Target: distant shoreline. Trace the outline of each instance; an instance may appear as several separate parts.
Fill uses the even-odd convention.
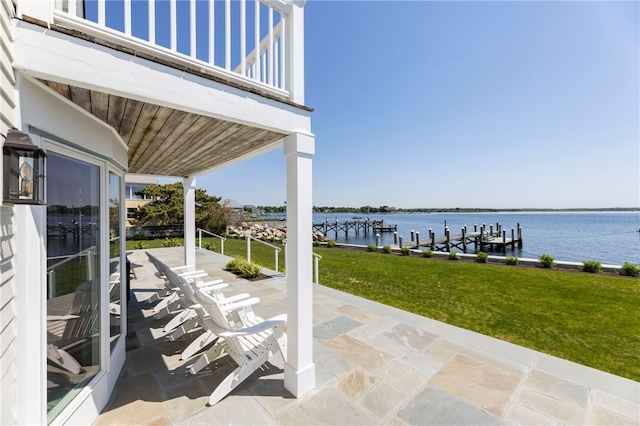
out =
[[[480,208],[413,208],[409,209],[401,208],[391,208],[371,209],[368,211],[364,211],[360,208],[330,207],[324,207],[320,208],[314,207],[313,214],[334,213],[375,214],[419,213],[515,213],[541,213],[564,212],[624,212],[629,213],[636,212],[640,212],[640,207],[625,207],[603,208],[560,208],[556,209],[550,208],[508,208],[502,209]]]

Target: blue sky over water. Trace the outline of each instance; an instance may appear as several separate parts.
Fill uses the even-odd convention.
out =
[[[640,2],[429,2],[335,1],[309,0],[305,6],[306,104],[314,108],[312,130],[316,136],[316,155],[314,159],[314,204],[339,206],[386,205],[401,207],[480,207],[551,208],[640,206]],[[214,195],[237,199],[241,204],[282,205],[285,198],[285,162],[281,149],[198,179],[198,185]]]

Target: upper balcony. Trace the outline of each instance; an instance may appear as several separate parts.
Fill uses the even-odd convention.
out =
[[[200,176],[282,146],[285,136],[297,132],[310,133],[310,108],[304,106],[304,0],[14,0],[19,20],[14,31],[12,67],[39,87],[56,94],[58,100],[69,101],[108,125],[118,134],[128,150],[128,172],[160,176]],[[183,157],[180,162],[166,152],[181,152]],[[55,106],[39,115],[48,115]]]
[[[136,55],[200,73],[229,84],[300,105],[304,104],[303,19],[302,11],[305,1],[295,0],[52,0],[48,1],[17,1],[18,13],[23,19],[32,18],[53,29],[76,31],[84,37],[129,50]]]

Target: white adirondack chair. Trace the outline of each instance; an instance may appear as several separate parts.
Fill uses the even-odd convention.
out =
[[[181,293],[180,300],[185,309],[177,315],[165,326],[165,330],[173,330],[168,339],[173,341],[185,334],[192,331],[203,329],[202,324],[208,314],[199,303],[194,293],[196,289],[205,292],[219,302],[224,309],[229,304],[250,298],[249,294],[243,293],[227,297],[220,290],[229,286],[225,283],[212,285],[194,280],[194,276],[182,276],[177,274],[161,261],[153,256],[148,254],[158,269],[162,272],[164,277]],[[208,329],[204,329],[205,331],[190,343],[181,353],[181,360],[189,358],[215,341],[217,336]],[[233,321],[241,321],[245,319],[244,313],[235,311],[229,315],[234,315]]]
[[[182,276],[188,276],[192,277],[199,276],[206,276],[202,270],[195,270],[194,265],[185,265],[173,267],[169,267],[156,257],[145,251],[150,262],[155,266],[157,270],[155,274],[158,278],[164,279],[165,288],[161,290],[148,299],[147,303],[159,302],[153,308],[156,318],[161,318],[169,314],[179,307],[179,294],[177,290],[164,276],[164,268],[168,268],[173,271]]]
[[[217,343],[200,356],[196,362],[190,367],[190,371],[195,374],[210,363],[225,354],[231,357],[238,366],[222,380],[212,392],[208,401],[209,405],[214,405],[222,399],[274,355],[279,354],[286,363],[286,335],[281,327],[286,321],[286,314],[280,315],[264,321],[258,321],[252,326],[237,329],[237,325],[230,321],[221,305],[209,294],[203,291],[199,291],[195,294],[201,304],[210,315],[204,322],[204,326],[220,338]],[[241,310],[260,301],[256,297],[225,306],[226,310]]]
[[[91,281],[87,281],[76,288],[69,314],[60,316],[52,315],[47,316],[48,323],[53,324],[59,321],[64,321],[64,327],[61,338],[57,338],[47,345],[47,358],[54,364],[75,374],[79,374],[84,370],[80,364],[68,351],[93,337],[98,332],[99,320],[99,299],[94,296],[91,286]]]

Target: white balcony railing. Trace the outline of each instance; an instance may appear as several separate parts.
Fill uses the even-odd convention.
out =
[[[139,51],[205,72],[259,87],[299,103],[304,104],[302,89],[295,90],[303,86],[295,77],[303,78],[303,41],[293,42],[292,36],[302,37],[302,1],[293,0],[52,0],[54,5],[51,15],[52,23],[88,34]]]

